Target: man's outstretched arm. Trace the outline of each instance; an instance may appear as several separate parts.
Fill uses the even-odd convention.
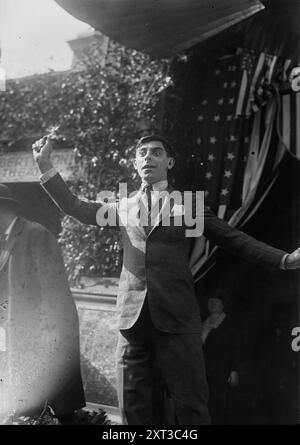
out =
[[[228,223],[219,218],[210,211],[206,209],[205,212],[204,235],[229,252],[253,263],[258,264],[271,269],[279,269],[290,270],[300,268],[300,247],[290,254],[281,250],[268,245],[268,244],[261,242],[239,230],[231,227]]]
[[[33,144],[33,156],[39,167],[41,174],[41,185],[58,207],[65,213],[75,218],[84,224],[97,225],[96,216],[99,209],[103,205],[100,203],[83,201],[76,196],[72,194],[68,187],[58,172],[54,168],[51,159],[51,154],[53,149],[52,144],[50,139],[45,137]]]

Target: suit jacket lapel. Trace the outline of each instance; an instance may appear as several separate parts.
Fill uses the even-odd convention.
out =
[[[148,234],[148,236],[152,233],[154,229],[158,227],[158,226],[161,222],[163,220],[170,217],[170,215],[173,209],[174,204],[173,199],[171,202],[170,200],[170,196],[169,196],[172,191],[174,191],[173,187],[169,186],[168,187],[165,192],[161,209],[158,208],[160,199],[159,199],[154,208],[157,213],[157,216],[154,224],[151,230]]]
[[[141,224],[138,216],[140,208],[141,195],[141,191],[138,191],[135,195],[128,198],[123,199],[120,203],[119,210],[119,214],[120,224],[126,227],[133,227],[140,231],[142,235],[146,238],[146,233],[144,228]]]
[[[172,191],[174,191],[173,187],[168,186],[163,197],[163,202],[160,210],[159,208],[160,204],[160,199],[157,200],[152,209],[152,214],[156,215],[155,221],[153,226],[147,236],[144,226],[141,225],[140,221],[137,217],[140,207],[141,195],[141,191],[138,191],[135,195],[124,200],[120,203],[119,212],[120,221],[124,226],[128,225],[130,227],[136,227],[143,235],[146,238],[158,227],[162,220],[169,218],[172,212],[175,202],[171,201],[169,196]]]

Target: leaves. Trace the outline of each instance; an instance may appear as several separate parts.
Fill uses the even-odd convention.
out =
[[[160,94],[171,82],[166,61],[154,61],[144,54],[124,48],[111,40],[104,68],[98,45],[93,45],[84,58],[84,69],[76,72],[52,73],[7,82],[7,92],[1,95],[0,107],[1,149],[8,151],[15,149],[30,150],[33,141],[59,126],[53,137],[56,148],[74,148],[76,166],[74,170],[74,179],[70,185],[75,193],[89,199],[95,199],[99,190],[109,190],[117,192],[119,182],[127,182],[130,189],[137,186],[137,177],[132,168],[131,159],[134,155],[134,145],[136,140],[147,132],[159,130],[160,118],[157,114]],[[118,275],[121,267],[121,246],[119,233],[114,230],[85,226],[66,216],[63,221],[60,240],[71,282],[79,283],[81,275]],[[81,172],[84,165],[84,176]]]

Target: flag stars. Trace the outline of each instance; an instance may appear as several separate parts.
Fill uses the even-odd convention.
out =
[[[208,104],[208,100],[204,99],[201,103],[201,105],[205,105],[204,106]]]
[[[210,155],[209,153],[208,160],[208,161],[213,162],[216,158],[212,152]]]
[[[230,142],[233,142],[237,141],[236,137],[233,135],[231,135],[230,138]]]
[[[237,86],[237,82],[234,81],[230,83],[231,88],[235,88]]]
[[[205,176],[208,180],[212,178],[213,176],[211,172],[209,172],[211,171],[207,172]]]
[[[217,76],[221,74],[221,70],[220,69],[216,69],[214,72],[214,75]]]
[[[202,141],[200,137],[198,137],[196,141],[197,143],[197,145],[201,145]]]
[[[217,142],[217,138],[213,136],[214,137],[210,137],[210,142],[211,144],[215,144]]]
[[[215,115],[213,120],[215,121],[213,122],[219,122],[221,118],[220,115]]]
[[[224,103],[224,98],[220,98],[218,101],[218,105],[222,106]]]
[[[227,196],[229,192],[230,191],[226,188],[221,190],[221,195],[223,196]]]
[[[235,157],[236,156],[232,153],[230,151],[227,155],[227,159],[229,160],[233,160]]]
[[[199,115],[197,119],[199,121],[197,122],[202,122],[204,120],[204,116],[203,115]]]
[[[227,121],[232,121],[232,115],[228,115],[227,117]]]
[[[228,179],[232,176],[232,172],[230,170],[226,170],[224,174],[225,178],[229,178]]]
[[[228,102],[229,104],[233,105],[234,103],[234,98],[233,97],[229,99]]]
[[[208,190],[205,190],[204,192],[204,196],[207,197],[208,197],[209,193],[210,194]]]
[[[228,82],[224,82],[223,85],[223,89],[226,89],[228,86]]]
[[[245,137],[244,140],[245,143],[249,143],[249,139],[250,141],[249,137]]]

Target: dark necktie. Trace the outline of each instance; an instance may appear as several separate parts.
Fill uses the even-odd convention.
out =
[[[145,230],[147,234],[148,235],[151,230],[152,227],[151,222],[151,212],[152,208],[151,207],[151,194],[153,190],[153,189],[152,185],[148,184],[147,184],[142,187],[142,192],[145,193],[147,200],[147,225],[144,226]]]

